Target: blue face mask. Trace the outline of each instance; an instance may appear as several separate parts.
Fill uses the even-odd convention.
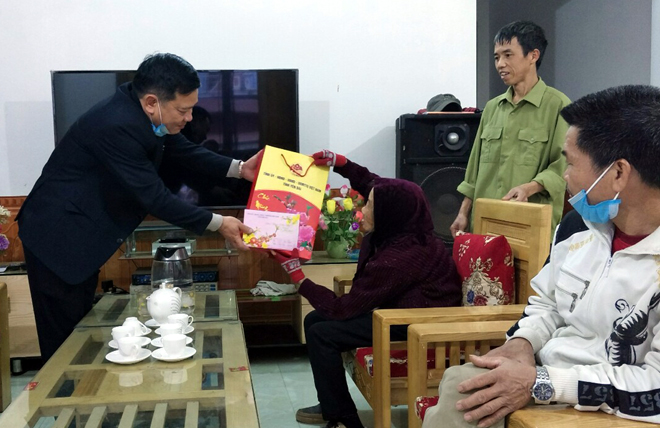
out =
[[[593,223],[605,223],[616,217],[621,202],[618,198],[619,193],[618,192],[612,200],[603,201],[595,205],[589,205],[587,198],[588,194],[609,170],[613,166],[613,162],[597,179],[586,192],[583,188],[579,193],[570,198],[568,201],[583,218]]]
[[[157,127],[152,123],[152,128],[155,135],[159,137],[162,137],[168,134],[169,134],[169,132],[165,125],[162,122],[162,114],[161,112],[159,102],[158,105],[160,120],[161,124]]]

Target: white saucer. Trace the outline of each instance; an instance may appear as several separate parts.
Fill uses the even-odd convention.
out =
[[[194,327],[192,326],[188,326],[183,333],[184,334],[188,334],[194,331]],[[155,332],[156,334],[161,335],[160,328],[159,328],[155,330]]]
[[[159,337],[152,340],[151,341],[151,345],[159,348],[163,346],[162,343],[162,339],[163,338]],[[194,340],[190,337],[186,337],[186,345],[189,345]]]
[[[106,355],[106,359],[114,363],[119,364],[133,364],[141,361],[149,357],[152,353],[147,349],[141,348],[138,352],[137,356],[132,358],[123,356],[118,350],[110,352]]]
[[[149,344],[150,344],[151,340],[149,338],[145,337],[141,337],[141,340],[139,344],[137,344],[141,347],[143,347]],[[113,339],[108,343],[109,347],[113,348],[114,349],[118,349],[118,346],[115,340]]]
[[[147,327],[157,327],[161,325],[154,319],[150,319],[144,323]]]
[[[157,359],[162,361],[169,362],[174,362],[183,360],[192,357],[196,353],[196,349],[191,347],[185,347],[182,353],[181,353],[176,356],[170,356],[165,352],[163,348],[159,348],[153,351],[152,356]]]

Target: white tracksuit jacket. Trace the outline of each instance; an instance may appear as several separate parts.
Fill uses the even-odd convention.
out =
[[[532,281],[532,286],[539,295],[530,298],[529,303],[512,337],[523,337],[531,343],[539,363],[547,367],[556,392],[554,400],[575,405],[576,409],[586,411],[599,409],[626,418],[660,424],[660,228],[637,244],[611,255],[611,250],[614,228],[613,224],[595,224],[585,221],[589,230],[576,233],[558,244],[553,244],[550,261]]]

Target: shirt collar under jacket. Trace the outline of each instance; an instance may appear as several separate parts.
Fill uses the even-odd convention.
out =
[[[634,245],[619,251],[617,253],[623,253],[660,256],[660,226],[656,230],[636,244]],[[614,237],[614,225],[611,220],[606,223],[594,223],[584,220],[585,225],[589,228],[596,238],[611,247],[611,243]]]
[[[523,97],[521,101],[526,101],[532,104],[538,108],[541,104],[543,96],[546,90],[547,86],[539,76],[537,84]],[[504,94],[502,98],[499,102],[501,103],[505,100],[512,104],[513,104],[513,87],[510,86]]]

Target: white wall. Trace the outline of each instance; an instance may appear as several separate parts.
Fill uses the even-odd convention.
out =
[[[343,153],[384,176],[394,176],[395,142],[394,121],[401,114],[415,112],[437,93],[453,93],[466,105],[474,105],[476,100],[476,0],[328,0],[312,2],[301,0],[258,1],[254,0],[139,0],[4,0],[0,21],[0,39],[3,43],[0,71],[0,195],[14,196],[28,194],[54,146],[50,83],[50,70],[135,69],[145,55],[156,51],[177,53],[201,69],[299,68],[301,152],[308,153],[325,147]]]
[[[651,67],[650,84],[656,86],[660,86],[660,0],[652,0],[652,14],[651,12],[652,22],[651,47],[651,55],[650,59],[651,63]]]
[[[567,0],[556,10],[555,17],[556,52],[555,59],[555,87],[565,93],[570,99],[575,100],[587,94],[615,86],[627,84],[651,84],[652,20],[652,2],[648,0]]]
[[[492,40],[499,29],[510,22],[521,19],[532,20],[544,28],[549,45],[538,73],[545,82],[563,92],[573,100],[592,92],[623,84],[650,84],[656,74],[655,85],[660,84],[660,53],[653,55],[654,51],[660,52],[660,0],[477,0],[478,14],[478,105],[483,106],[487,100],[502,93],[506,88],[495,71],[492,61]],[[487,45],[490,53],[481,52]],[[487,62],[481,58],[487,53]]]

